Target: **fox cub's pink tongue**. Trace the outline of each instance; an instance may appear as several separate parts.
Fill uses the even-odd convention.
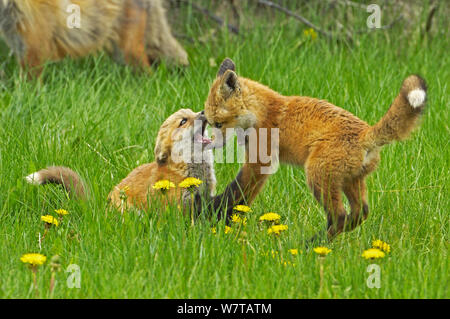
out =
[[[201,134],[196,134],[195,137],[195,142],[198,143],[205,144],[209,144],[213,141],[209,138],[205,137]]]

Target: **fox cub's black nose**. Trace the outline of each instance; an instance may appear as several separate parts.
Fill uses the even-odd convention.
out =
[[[204,114],[204,111],[201,111],[197,116],[197,117],[196,119],[204,121],[205,119],[206,121],[206,118]]]

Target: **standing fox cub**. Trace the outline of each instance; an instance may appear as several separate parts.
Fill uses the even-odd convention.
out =
[[[81,57],[99,50],[105,49],[113,54],[115,58],[124,59],[126,63],[146,67],[152,62],[161,58],[166,58],[170,61],[184,65],[188,64],[187,54],[179,43],[173,37],[160,0],[76,0],[68,1],[46,0],[0,0],[0,33],[18,58],[22,67],[31,68],[34,75],[39,75],[42,70],[42,65],[47,61],[58,61],[66,56]],[[79,8],[79,26],[68,26],[71,14],[76,14],[76,10],[72,12],[73,8]]]
[[[216,78],[210,89],[209,95],[205,103],[205,115],[209,124],[220,130],[223,137],[227,128],[256,128],[258,143],[253,143],[260,146],[259,128],[279,128],[279,161],[304,166],[308,185],[315,197],[323,206],[327,214],[328,225],[327,232],[329,240],[343,231],[352,230],[367,218],[369,212],[365,179],[368,174],[374,171],[380,159],[379,154],[382,146],[396,140],[401,140],[407,137],[416,126],[425,106],[426,94],[426,84],[419,76],[411,75],[404,80],[400,92],[385,115],[372,127],[349,112],[326,101],[304,96],[284,96],[259,83],[236,75],[234,62],[226,58],[221,65]],[[249,161],[247,144],[246,161],[235,180],[214,201],[215,208],[226,203],[230,207],[238,203],[250,203],[261,189],[269,175],[261,173],[261,168],[267,165],[258,160],[255,164]],[[347,214],[342,201],[342,191],[350,202],[350,214]],[[215,144],[226,144],[224,140]],[[270,144],[270,133],[268,139]]]
[[[155,148],[155,162],[142,165],[136,168],[109,193],[108,199],[113,206],[120,209],[134,207],[141,209],[148,209],[148,200],[155,200],[176,202],[181,200],[185,207],[189,207],[190,194],[188,190],[182,193],[179,187],[168,189],[163,196],[160,196],[161,191],[151,188],[158,180],[168,180],[176,185],[188,177],[194,177],[204,181],[196,190],[196,198],[210,198],[214,193],[216,181],[214,172],[212,150],[206,150],[206,146],[211,142],[205,130],[207,123],[203,113],[195,113],[189,109],[181,109],[169,117],[162,125],[158,133]],[[78,174],[69,168],[58,166],[52,166],[29,175],[25,179],[30,183],[40,185],[49,183],[62,185],[70,193],[79,198],[86,198],[87,188]],[[202,125],[193,125],[197,121]],[[188,154],[182,157],[178,154]]]

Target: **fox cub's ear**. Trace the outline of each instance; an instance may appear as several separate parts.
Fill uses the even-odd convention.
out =
[[[157,138],[157,139],[154,151],[156,162],[160,165],[166,165],[170,154],[170,150],[166,143],[159,138]]]
[[[229,70],[235,71],[235,66],[234,62],[230,59],[229,58],[225,58],[225,59],[221,64],[219,70],[217,74],[217,77],[220,77],[225,74],[226,71]]]
[[[224,99],[226,99],[232,95],[232,94],[240,89],[238,78],[235,72],[231,70],[227,70],[229,71],[226,71],[223,77],[222,77],[220,90],[222,95]]]

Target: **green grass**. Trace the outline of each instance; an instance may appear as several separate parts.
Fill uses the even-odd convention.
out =
[[[362,34],[355,45],[329,43],[321,37],[310,43],[302,43],[302,30],[296,22],[290,22],[268,29],[257,24],[242,39],[220,31],[209,43],[185,44],[192,66],[180,72],[168,70],[163,63],[151,75],[137,74],[125,67],[115,64],[106,56],[64,61],[47,66],[42,82],[21,80],[16,61],[8,56],[5,46],[0,52],[4,74],[0,84],[0,239],[0,298],[34,298],[31,271],[19,261],[22,253],[39,252],[38,236],[45,231],[40,216],[62,207],[71,212],[57,229],[52,229],[43,241],[41,253],[49,257],[60,254],[62,270],[56,274],[57,283],[53,295],[49,295],[50,267],[48,262],[38,270],[38,296],[44,298],[403,298],[449,298],[449,272],[448,243],[449,225],[449,85],[450,75],[448,45],[445,38],[400,37],[398,29]],[[209,58],[219,63],[227,55],[235,60],[239,74],[259,81],[286,95],[307,95],[325,99],[352,112],[372,125],[381,118],[398,92],[403,78],[412,73],[419,73],[427,80],[429,97],[421,127],[409,140],[384,147],[379,168],[368,179],[370,214],[368,220],[354,231],[341,235],[327,246],[333,250],[323,261],[324,272],[322,283],[319,275],[320,261],[315,253],[304,249],[305,240],[325,227],[325,215],[306,187],[302,168],[283,165],[270,180],[254,202],[243,240],[236,227],[233,234],[223,234],[224,224],[201,218],[192,228],[186,217],[180,216],[176,207],[163,212],[155,203],[142,219],[133,213],[126,214],[123,223],[118,212],[107,211],[106,197],[111,188],[139,164],[152,161],[154,143],[159,126],[166,117],[181,107],[201,110],[218,68],[210,66]],[[26,184],[23,177],[36,170],[53,164],[69,166],[79,172],[89,183],[93,198],[86,202],[70,200],[58,187],[48,186],[36,187]],[[270,211],[278,212],[289,229],[278,238],[268,236],[256,221],[261,214]],[[360,255],[376,238],[391,244],[392,251],[383,260],[366,261]],[[238,172],[240,164],[216,164],[219,193]],[[66,283],[69,273],[65,272],[69,264],[78,264],[81,270],[81,289],[68,289]],[[365,270],[371,262],[381,266],[381,287],[370,289],[366,284],[369,273]],[[273,249],[289,265],[285,265],[269,254]],[[304,252],[294,257],[287,252],[296,247]],[[216,236],[210,232],[214,225],[219,229]]]

